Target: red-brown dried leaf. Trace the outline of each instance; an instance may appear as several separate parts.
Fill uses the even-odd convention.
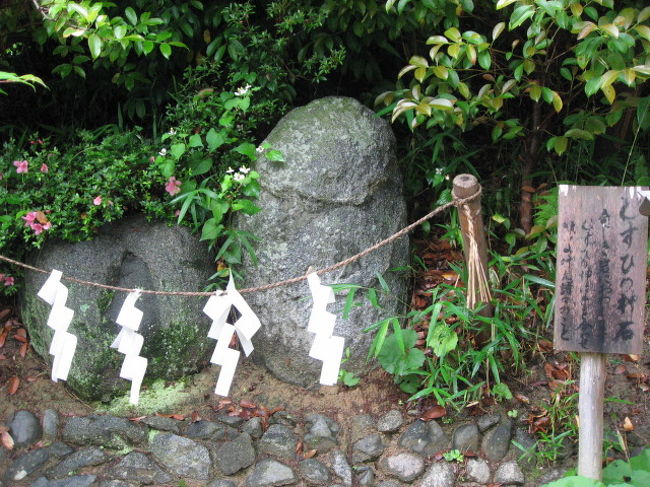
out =
[[[445,408],[439,405],[435,405],[427,410],[420,418],[423,421],[428,421],[439,418],[444,416],[448,413]]]
[[[295,448],[295,452],[296,454],[300,454],[302,452],[303,448],[303,443],[302,441],[298,441]]]
[[[551,341],[547,340],[539,340],[538,345],[539,351],[545,353],[549,353],[553,351],[553,344]]]
[[[37,376],[28,376],[24,379],[29,383],[37,382],[38,378]]]
[[[2,433],[0,433],[0,442],[2,443],[3,447],[9,450],[12,450],[14,446],[14,441],[10,434],[6,431],[2,431]]]
[[[9,308],[4,308],[4,309],[0,311],[0,320],[4,319],[5,318],[11,313],[11,309]]]
[[[546,362],[544,365],[544,369],[545,375],[548,379],[553,380],[554,378],[553,374],[554,368],[554,366],[550,363]]]
[[[312,458],[317,452],[317,450],[315,448],[304,453],[303,458],[306,459]]]
[[[24,358],[28,349],[29,345],[29,341],[22,343],[20,347],[19,348],[19,354],[21,358]]]
[[[249,401],[242,400],[239,405],[243,408],[252,409],[256,409],[257,407],[257,405]]]
[[[624,364],[620,364],[616,366],[614,372],[615,374],[620,375],[627,373],[627,369],[625,365]]]
[[[529,193],[535,193],[536,191],[536,189],[528,185],[525,185],[521,187],[522,191]]]
[[[626,375],[627,378],[633,380],[647,381],[647,375],[642,373],[634,372],[635,373],[630,373]]]
[[[277,407],[270,410],[269,415],[270,416],[274,415],[276,413],[284,410],[286,408],[282,407]]]
[[[14,395],[17,391],[20,384],[20,379],[16,376],[10,378],[7,382],[7,390],[9,395]]]
[[[157,411],[156,416],[157,416],[169,418],[181,421],[185,419],[185,415],[181,414],[168,414],[158,413]]]
[[[36,211],[35,214],[37,220],[40,224],[44,225],[48,223],[49,221],[47,218],[47,217],[44,212],[40,211]]]
[[[0,360],[6,360],[7,357],[5,356],[7,355],[1,354],[0,355]]]
[[[529,404],[530,403],[530,399],[526,396],[522,394],[518,393],[517,393],[513,395],[517,400],[525,404]]]
[[[640,356],[635,354],[626,354],[622,356],[625,361],[633,362],[637,362],[640,360]]]
[[[623,427],[624,431],[629,432],[633,431],[634,430],[634,426],[632,422],[629,417],[625,417],[623,424]]]
[[[4,331],[0,333],[0,348],[4,347],[8,334],[8,330],[4,330]]]
[[[191,423],[193,423],[203,420],[197,411],[193,411],[191,414]]]
[[[139,422],[143,419],[147,417],[145,416],[139,416],[137,417],[133,417],[129,418],[128,417],[129,421],[135,422]]]

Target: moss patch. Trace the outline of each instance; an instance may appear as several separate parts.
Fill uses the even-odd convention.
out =
[[[186,386],[183,380],[180,380],[171,385],[165,386],[164,380],[157,380],[151,384],[149,388],[141,391],[140,397],[138,406],[130,404],[128,394],[114,399],[109,404],[96,404],[97,411],[119,416],[132,416],[149,415],[159,412],[163,413],[172,411],[179,405],[186,401],[190,398],[190,394],[184,391]]]
[[[148,373],[155,377],[163,377],[167,379],[175,379],[196,372],[201,366],[202,362],[206,360],[210,349],[214,347],[214,342],[206,337],[207,332],[195,324],[181,323],[173,323],[168,328],[159,330],[152,339],[146,341],[142,355],[150,358]]]

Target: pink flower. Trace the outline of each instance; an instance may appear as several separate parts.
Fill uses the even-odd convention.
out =
[[[20,161],[17,160],[13,162],[13,164],[16,168],[16,172],[19,173],[27,173],[28,171],[28,161],[24,160]]]
[[[97,197],[93,199],[93,203],[96,207],[97,206],[101,205],[102,201],[102,197],[101,196],[97,196]]]
[[[175,176],[171,176],[165,186],[165,190],[172,196],[180,192],[181,181],[176,180]]]
[[[32,230],[34,230],[35,235],[39,235],[43,232],[44,228],[40,223],[32,223],[30,226]]]
[[[40,172],[43,173],[48,173],[49,171],[49,170],[48,166],[44,163],[43,162],[40,168]]]
[[[10,276],[6,276],[4,279],[4,285],[6,286],[10,286],[14,285],[14,277]]]
[[[30,212],[22,217],[25,221],[26,222],[25,226],[31,226],[34,222],[35,221],[37,216],[37,212],[33,211],[34,212]]]

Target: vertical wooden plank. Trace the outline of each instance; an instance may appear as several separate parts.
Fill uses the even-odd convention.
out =
[[[603,421],[604,390],[606,373],[606,355],[598,353],[581,353],[580,377],[579,412],[579,445],[578,474],[582,476],[601,481],[602,473]]]

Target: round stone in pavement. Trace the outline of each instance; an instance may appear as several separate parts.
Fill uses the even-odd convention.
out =
[[[506,462],[500,465],[497,470],[494,477],[494,482],[503,485],[523,485],[525,480],[524,475],[516,461],[509,461],[511,462]]]
[[[253,464],[255,460],[255,451],[253,447],[251,436],[247,433],[241,433],[235,440],[226,442],[220,446],[215,455],[215,463],[224,475],[232,475],[241,470]]]
[[[309,482],[319,484],[329,482],[330,478],[330,474],[329,471],[325,465],[316,459],[310,458],[300,462],[299,469],[302,477]]]
[[[453,487],[455,482],[455,473],[453,465],[447,462],[441,462],[432,464],[416,487]]]
[[[477,425],[480,431],[483,432],[495,425],[499,422],[500,418],[500,414],[490,414],[488,415],[484,415],[480,417],[477,421]]]
[[[450,440],[436,421],[425,422],[421,420],[417,420],[411,424],[401,436],[399,441],[399,445],[414,452],[428,456],[447,448]]]
[[[253,439],[258,439],[263,435],[262,420],[260,417],[253,417],[246,422],[242,427],[242,432],[248,433]]]
[[[151,443],[151,451],[158,462],[165,466],[168,470],[177,475],[200,480],[208,480],[211,464],[209,452],[206,447],[192,440],[170,433],[161,433],[156,435]]]
[[[490,474],[490,470],[488,464],[485,460],[481,459],[475,459],[471,458],[467,460],[466,467],[466,474],[468,479],[474,482],[481,484],[486,484],[489,482]]]
[[[227,425],[215,422],[201,420],[190,424],[185,431],[184,437],[185,436],[189,438],[217,440],[227,440],[235,438],[238,434],[237,430]]]
[[[375,475],[374,470],[370,467],[366,467],[359,468],[359,473],[357,477],[358,484],[362,487],[373,487],[375,479]]]
[[[354,442],[352,450],[352,463],[356,464],[371,460],[373,460],[381,455],[384,450],[384,445],[380,435],[378,434],[373,434]]]
[[[345,456],[341,450],[335,450],[330,453],[330,459],[332,468],[334,472],[343,482],[347,486],[352,485],[352,470]]]
[[[422,474],[424,470],[424,461],[421,456],[410,453],[400,453],[400,454],[383,458],[380,463],[381,469],[388,475],[399,478],[402,482],[410,482]]]
[[[47,485],[50,487],[91,487],[96,479],[96,475],[79,475],[57,480],[50,480]]]
[[[120,418],[111,416],[97,415],[92,415],[84,417],[76,417],[70,418],[64,427],[63,432],[63,439],[66,443],[70,443],[78,445],[94,445],[117,449],[124,448],[125,444],[130,443],[138,444],[144,442],[147,438],[147,428],[143,425],[132,422],[125,418]]]
[[[294,434],[287,426],[279,424],[272,424],[267,430],[259,441],[258,446],[260,452],[279,457],[289,459],[295,458],[295,450],[298,441]]]
[[[377,424],[377,428],[379,432],[395,432],[403,425],[404,421],[402,414],[399,410],[391,410],[379,419]]]
[[[169,474],[165,472],[145,454],[141,452],[132,452],[127,455],[116,465],[111,470],[111,476],[126,481],[137,482],[138,485],[143,484],[164,484],[169,482],[173,479]]]
[[[478,452],[480,441],[480,436],[479,429],[475,423],[470,423],[466,424],[463,424],[456,427],[453,434],[452,448],[460,450],[462,452],[470,451],[476,453]]]
[[[137,487],[141,484],[135,484],[127,482],[120,480],[107,480],[109,481],[104,481],[99,484],[99,487]]]
[[[35,471],[47,462],[50,457],[50,453],[48,448],[42,448],[30,451],[20,456],[10,465],[5,474],[5,479],[9,481],[20,481]]]
[[[59,424],[59,415],[55,410],[51,409],[46,409],[43,414],[42,426],[43,430],[43,435],[44,439],[52,441],[57,437]]]
[[[495,462],[501,461],[507,453],[510,446],[512,435],[512,422],[508,419],[503,419],[496,427],[488,431],[483,438],[481,445],[481,448],[488,461]]]
[[[215,479],[206,485],[206,487],[235,487],[236,484],[232,481],[227,479]]]
[[[21,410],[22,411],[17,411],[9,422],[9,432],[13,438],[15,447],[20,448],[31,444],[39,440],[42,434],[42,429],[39,421],[34,414],[29,411]]]
[[[110,459],[102,450],[97,447],[85,447],[65,457],[61,462],[48,471],[48,476],[52,478],[59,478],[68,476],[70,473],[85,467],[98,465],[107,461]]]
[[[270,459],[266,459],[257,463],[254,467],[252,472],[247,478],[245,482],[245,487],[273,487],[292,484],[298,480],[291,468],[275,460]]]
[[[180,429],[178,425],[182,424],[180,421],[165,417],[161,416],[148,416],[150,417],[143,418],[141,422],[155,429],[163,431],[167,431],[178,434]]]

